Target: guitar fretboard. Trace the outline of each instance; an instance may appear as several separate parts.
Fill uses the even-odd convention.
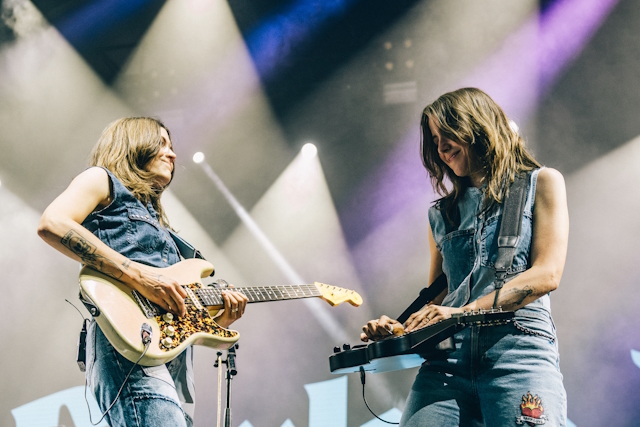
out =
[[[310,284],[304,285],[289,285],[256,287],[235,287],[231,290],[244,294],[247,298],[249,303],[297,299],[322,296],[316,285]],[[201,301],[203,305],[210,306],[221,306],[225,304],[221,294],[222,289],[214,287],[199,288],[195,293]]]

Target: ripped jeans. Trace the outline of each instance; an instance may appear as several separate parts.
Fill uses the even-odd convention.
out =
[[[192,419],[182,411],[174,382],[165,365],[153,368],[143,368],[139,365],[134,368],[119,397],[105,418],[110,427],[173,426],[192,427]],[[86,355],[87,359],[86,380],[97,401],[102,412],[106,411],[115,398],[133,364],[117,352],[108,341],[97,324],[92,320],[88,329]],[[102,414],[91,414],[95,423]]]

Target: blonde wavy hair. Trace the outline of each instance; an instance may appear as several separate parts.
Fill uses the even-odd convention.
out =
[[[541,166],[527,150],[523,139],[510,125],[505,113],[491,97],[478,88],[463,88],[443,95],[424,108],[421,121],[421,149],[423,163],[430,175],[433,187],[443,197],[437,201],[437,206],[446,213],[447,218],[454,223],[458,221],[457,214],[457,202],[471,184],[468,177],[459,177],[441,160],[428,123],[431,117],[443,135],[458,143],[468,145],[471,155],[470,164],[474,172],[480,170],[484,176],[485,188],[483,209],[488,209],[495,203],[502,203],[516,174],[528,172]],[[444,182],[445,176],[452,184],[453,189],[448,189]]]
[[[101,166],[112,172],[133,195],[145,205],[150,202],[160,216],[160,223],[169,228],[169,224],[159,198],[166,187],[159,188],[154,179],[154,174],[143,169],[158,153],[165,143],[161,135],[161,129],[165,129],[171,141],[171,135],[168,129],[159,119],[147,117],[132,117],[118,119],[110,124],[105,128],[90,155],[90,166]]]

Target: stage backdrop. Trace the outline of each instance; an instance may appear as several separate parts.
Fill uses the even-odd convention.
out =
[[[359,376],[331,375],[328,360],[334,346],[357,342],[362,324],[383,314],[397,317],[427,283],[429,261],[427,210],[436,198],[420,161],[418,125],[422,108],[445,91],[471,85],[484,89],[504,107],[541,162],[565,175],[571,223],[568,256],[561,285],[551,296],[571,425],[636,427],[640,418],[639,279],[640,193],[634,184],[640,181],[640,85],[639,2],[632,0],[493,1],[431,0],[405,2],[392,18],[378,16],[368,2],[284,1],[258,21],[235,22],[243,3],[201,0],[156,2],[158,15],[109,81],[99,74],[84,53],[82,39],[91,36],[112,46],[113,62],[120,53],[116,39],[101,39],[103,27],[87,23],[111,24],[119,15],[88,6],[76,15],[50,23],[29,0],[2,0],[0,40],[0,262],[3,351],[0,367],[0,425],[22,427],[87,426],[101,416],[90,395],[85,403],[84,376],[76,366],[76,345],[83,318],[89,315],[77,300],[79,265],[47,246],[36,234],[39,218],[48,204],[87,166],[88,154],[106,124],[121,116],[156,115],[164,119],[172,132],[178,157],[175,180],[163,198],[172,225],[216,266],[216,277],[242,287],[318,281],[358,291],[365,301],[362,307],[330,306],[320,300],[252,304],[233,328],[241,332],[231,402],[234,427],[370,427],[383,425],[364,406]],[[366,395],[370,407],[384,418],[397,421],[417,370],[367,376]],[[215,424],[218,382],[213,349],[195,348],[196,427]],[[298,76],[305,63],[319,64],[314,51],[336,60],[330,70]],[[336,55],[321,42],[328,31],[343,31],[335,44],[353,47],[347,56]],[[315,158],[301,156],[300,147],[311,138],[319,147]],[[140,2],[117,2],[121,14],[131,13]],[[206,153],[205,163],[196,166],[190,159],[197,150]],[[297,96],[289,104],[287,87]]]

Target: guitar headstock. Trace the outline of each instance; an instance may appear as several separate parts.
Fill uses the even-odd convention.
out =
[[[347,302],[356,307],[361,305],[363,301],[361,296],[355,291],[333,286],[315,281],[314,284],[321,293],[320,298],[328,302],[331,306],[335,306],[345,302]]]

